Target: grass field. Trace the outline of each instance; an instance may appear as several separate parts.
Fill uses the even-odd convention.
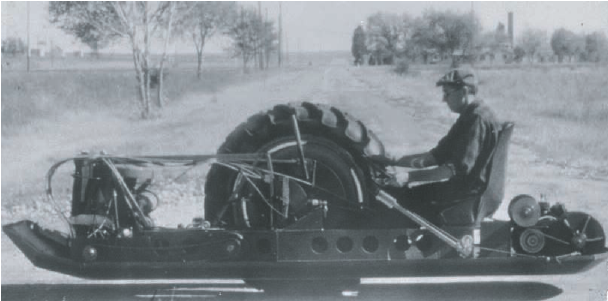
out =
[[[30,73],[19,71],[7,72],[2,74],[2,133],[3,137],[14,135],[25,126],[35,126],[39,120],[60,120],[62,115],[71,112],[96,112],[103,111],[118,114],[124,118],[134,118],[138,117],[137,94],[137,88],[134,70],[127,68],[118,68],[111,70],[64,70],[34,71]],[[246,76],[242,76],[239,70],[232,68],[208,68],[204,70],[201,79],[196,78],[195,70],[174,69],[169,72],[165,81],[165,93],[169,103],[178,101],[187,94],[212,92],[220,90],[228,85],[248,80]]]
[[[544,154],[552,157],[559,156],[561,160],[572,161],[579,159],[587,164],[602,163],[604,169],[608,172],[608,145],[605,140],[608,136],[605,131],[608,125],[608,69],[603,66],[580,66],[578,67],[553,69],[541,68],[503,71],[495,70],[482,70],[481,74],[485,80],[484,88],[488,97],[496,97],[492,105],[506,118],[516,121],[535,137],[529,142]]]

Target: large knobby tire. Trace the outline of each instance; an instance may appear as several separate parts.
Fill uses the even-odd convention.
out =
[[[273,158],[298,158],[293,127],[292,116],[296,116],[300,132],[305,143],[304,150],[306,158],[320,162],[335,174],[334,181],[339,182],[335,190],[350,204],[341,203],[341,198],[335,198],[329,207],[326,227],[331,228],[351,227],[353,217],[347,218],[343,213],[337,214],[339,208],[353,208],[366,206],[375,193],[369,188],[373,185],[369,170],[369,163],[366,157],[373,155],[384,155],[384,147],[377,137],[359,121],[333,107],[304,103],[297,105],[276,105],[272,110],[254,115],[231,132],[217,152],[221,154],[267,152],[274,149]],[[230,217],[237,215],[235,206],[226,206],[235,186],[237,175],[235,171],[220,165],[214,165],[208,173],[205,189],[205,215],[214,225],[229,228],[243,227]],[[263,220],[263,216],[255,216],[259,218]]]
[[[321,200],[327,202],[327,210],[324,214],[323,227],[328,228],[356,228],[365,226],[362,222],[364,217],[362,210],[365,198],[364,192],[363,174],[350,155],[336,144],[322,137],[303,135],[301,141],[307,164],[309,180],[313,185],[311,186],[293,181],[289,182],[290,192],[288,216],[275,216],[275,227],[285,227],[315,210],[323,209],[311,207],[308,200]],[[268,228],[271,222],[269,216],[270,211],[267,203],[258,196],[251,186],[241,189],[241,194],[251,195],[250,201],[243,205],[233,207],[239,217],[247,217],[247,223],[238,226],[260,229]],[[270,155],[273,160],[286,160],[298,158],[299,153],[297,144],[294,138],[284,137],[273,140],[259,150]],[[286,163],[273,163],[275,172],[299,179],[305,179],[306,175],[302,164]],[[259,165],[265,168],[265,163]],[[280,180],[277,185],[281,184]]]

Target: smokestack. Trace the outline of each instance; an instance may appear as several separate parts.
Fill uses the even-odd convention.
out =
[[[508,35],[511,46],[513,46],[514,41],[513,26],[513,12],[509,12],[508,15]]]

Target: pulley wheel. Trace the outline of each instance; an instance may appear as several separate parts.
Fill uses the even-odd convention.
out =
[[[581,212],[567,212],[565,221],[561,222],[562,228],[561,233],[557,233],[556,229],[549,229],[548,234],[558,235],[567,231],[571,233],[561,235],[565,241],[569,242],[571,252],[578,251],[585,255],[599,253],[603,251],[605,247],[605,233],[600,223],[594,218],[588,214]]]
[[[527,229],[523,231],[519,238],[519,242],[522,249],[526,252],[530,254],[535,254],[540,252],[544,248],[545,244],[545,237],[543,233],[539,230],[533,229]]]
[[[508,212],[510,217],[518,226],[525,227],[531,227],[537,223],[541,215],[541,209],[539,203],[532,197],[528,195],[519,195],[512,200],[509,205]]]

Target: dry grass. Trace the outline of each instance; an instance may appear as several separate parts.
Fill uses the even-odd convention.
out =
[[[608,137],[605,131],[608,125],[608,69],[601,66],[573,66],[565,68],[532,68],[505,70],[481,70],[480,75],[483,94],[503,119],[516,121],[518,128],[518,135],[523,141],[546,157],[575,164],[591,164],[608,171]]]
[[[18,72],[2,74],[2,136],[10,135],[20,128],[37,122],[41,119],[56,119],[67,111],[82,111],[115,110],[119,112],[130,109],[135,102],[133,98],[135,91],[134,77],[130,73],[123,71],[99,72],[90,72],[82,71],[70,73],[58,71],[38,72],[32,73]]]
[[[138,114],[138,104],[135,74],[131,69],[118,69],[114,70],[49,71],[19,72],[8,72],[2,74],[2,137],[15,135],[21,128],[38,123],[41,120],[54,120],[59,121],[63,115],[75,112],[106,112],[119,115],[126,118],[135,118]],[[220,68],[213,70],[206,69],[203,73],[201,79],[197,79],[195,73],[191,70],[174,69],[170,70],[165,82],[165,93],[169,102],[178,100],[188,93],[198,93],[213,92],[226,86],[246,79],[233,69]]]

